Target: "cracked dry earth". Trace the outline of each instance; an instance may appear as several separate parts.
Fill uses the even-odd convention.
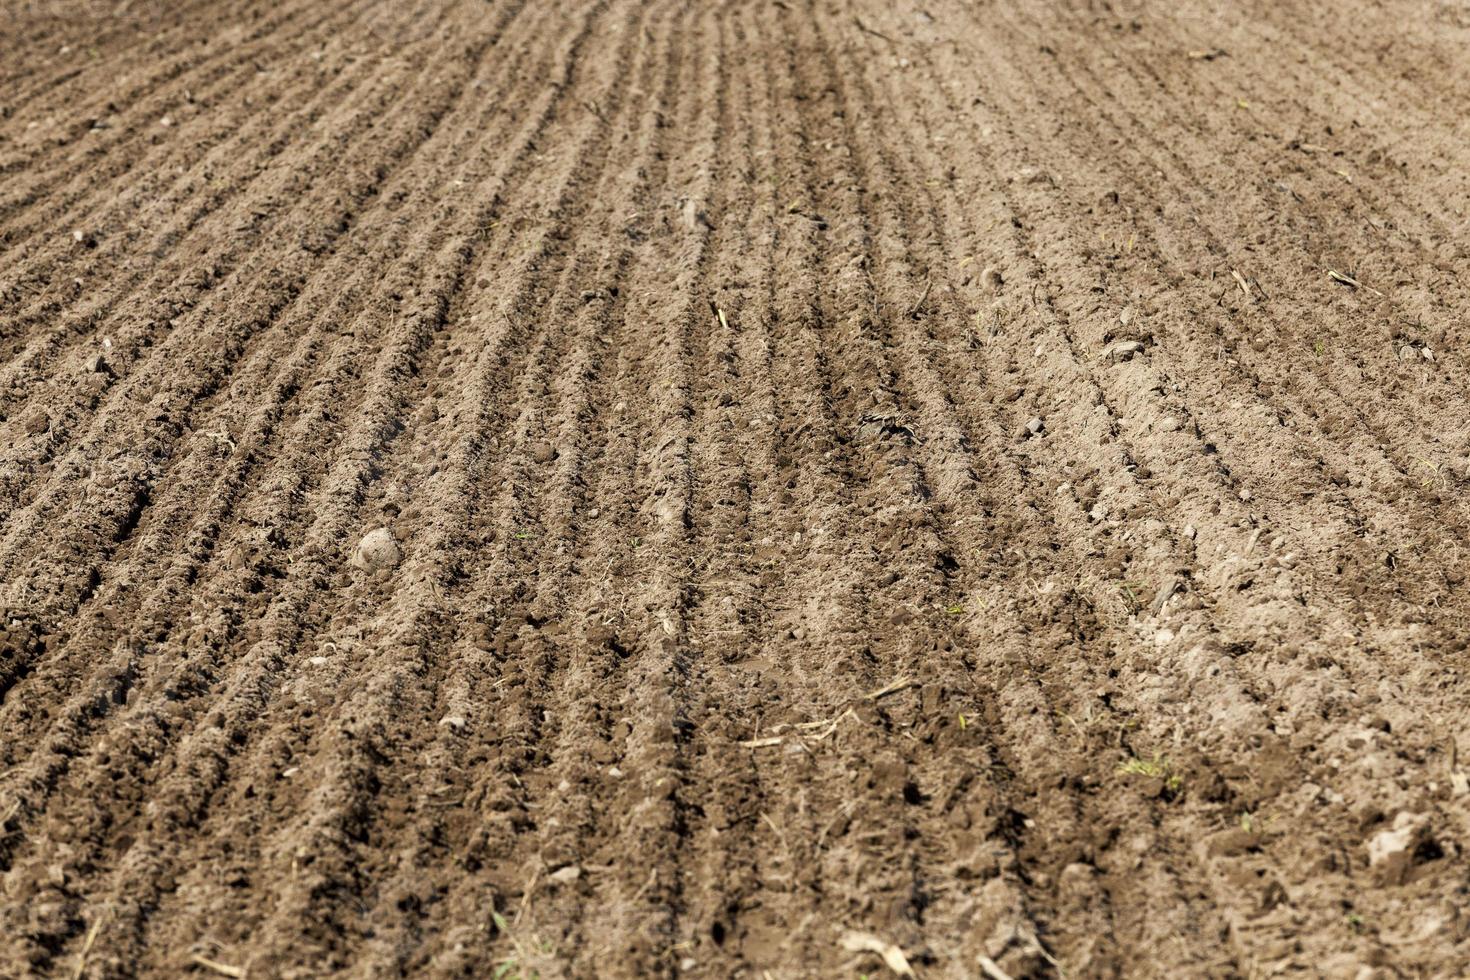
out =
[[[1458,746],[1470,707],[1467,157],[1470,7],[1440,0],[1152,2],[380,0],[50,2],[0,8],[0,977],[981,977],[1447,977],[1470,965],[1469,785]]]

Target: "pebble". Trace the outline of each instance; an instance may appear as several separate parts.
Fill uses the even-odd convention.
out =
[[[551,443],[543,440],[531,443],[528,448],[529,455],[537,463],[548,463],[557,458],[557,451]]]
[[[1391,829],[1382,831],[1371,838],[1367,844],[1370,867],[1381,884],[1390,885],[1402,883],[1413,864],[1413,851],[1427,834],[1429,820],[1423,815],[1401,811],[1396,817]]]
[[[1026,424],[1027,431],[1032,435],[1038,435],[1044,430],[1045,426],[1044,421],[1039,417],[1032,417]]]
[[[573,865],[569,865],[552,872],[549,876],[550,879],[563,884],[574,882],[580,878],[582,874],[582,870],[579,866]]]
[[[981,286],[993,292],[998,292],[1004,280],[999,270],[993,265],[987,265],[983,270],[980,277]]]
[[[1182,426],[1182,422],[1176,417],[1170,416],[1164,418],[1159,424],[1160,431],[1165,432],[1173,432],[1178,431]]]
[[[388,527],[379,527],[363,537],[359,544],[353,560],[359,567],[369,571],[389,570],[398,564],[402,556],[401,550]]]
[[[44,411],[36,410],[27,417],[24,423],[25,432],[34,435],[46,432],[50,426],[50,419]]]
[[[683,206],[681,215],[683,223],[687,229],[692,231],[713,230],[713,225],[706,212],[699,208],[698,203],[692,198],[686,200]]]
[[[1126,361],[1145,350],[1145,345],[1138,341],[1129,340],[1117,343],[1108,351],[1108,356],[1114,360],[1121,361]]]
[[[444,717],[437,723],[441,726],[448,726],[458,731],[464,729],[467,724],[467,720],[463,715],[451,714]]]

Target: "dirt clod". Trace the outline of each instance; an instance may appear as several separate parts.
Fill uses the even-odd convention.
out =
[[[1108,356],[1115,361],[1128,361],[1145,350],[1145,345],[1139,341],[1125,340],[1115,344],[1109,349]]]
[[[358,567],[370,572],[392,569],[397,566],[402,556],[401,548],[390,530],[384,526],[371,531],[362,538],[354,553],[354,564]]]

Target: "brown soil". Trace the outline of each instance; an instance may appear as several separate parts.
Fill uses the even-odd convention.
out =
[[[0,977],[857,977],[909,966],[919,977],[1450,976],[1470,963],[1470,766],[1456,751],[1467,714],[1470,260],[1467,244],[1470,8],[1454,1],[1150,3],[842,0],[54,3],[0,13]]]

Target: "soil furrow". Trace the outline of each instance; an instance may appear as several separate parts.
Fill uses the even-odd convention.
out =
[[[0,770],[0,975],[22,977],[697,977],[1450,976],[1470,956],[1470,908],[1459,870],[1470,836],[1456,724],[1467,708],[1467,388],[1463,109],[1470,94],[1457,60],[1470,28],[1451,3],[1150,4],[1061,0],[909,6],[862,0],[247,3],[49,0],[0,11]]]
[[[25,403],[45,391],[45,384],[68,383],[55,369],[76,377],[72,385],[107,384],[116,369],[108,362],[111,337],[96,338],[96,329],[107,324],[114,310],[129,302],[143,290],[170,295],[183,304],[203,295],[231,272],[257,241],[276,232],[290,213],[252,199],[246,214],[230,207],[232,197],[241,190],[249,200],[251,191],[266,201],[282,201],[307,192],[313,179],[323,184],[337,176],[329,165],[352,166],[353,156],[343,151],[392,105],[384,101],[381,90],[377,105],[362,105],[375,90],[368,84],[351,98],[329,89],[317,104],[334,106],[334,112],[345,115],[346,130],[324,132],[311,153],[282,137],[307,120],[289,118],[266,143],[265,154],[235,161],[239,172],[216,173],[207,159],[188,169],[176,184],[179,198],[152,204],[154,214],[171,214],[173,205],[189,204],[146,245],[131,239],[141,230],[135,225],[126,242],[109,243],[91,254],[99,256],[85,267],[66,270],[91,281],[94,268],[103,268],[142,245],[164,265],[111,279],[102,290],[74,290],[69,297],[43,299],[22,313],[13,326],[30,342],[8,361],[0,378],[0,410],[16,421],[25,417]],[[227,234],[235,236],[235,249],[215,251],[209,263],[201,268],[195,253],[199,246]],[[271,169],[271,160],[290,149],[303,159],[293,170],[280,172]],[[201,172],[222,188],[201,197],[197,193],[197,178]],[[101,356],[106,366],[100,371],[88,371],[87,358]],[[229,160],[231,147],[213,149],[217,162]],[[267,175],[271,178],[258,187],[254,178]],[[320,248],[320,244],[306,240],[302,246]],[[49,330],[25,328],[47,323]]]

